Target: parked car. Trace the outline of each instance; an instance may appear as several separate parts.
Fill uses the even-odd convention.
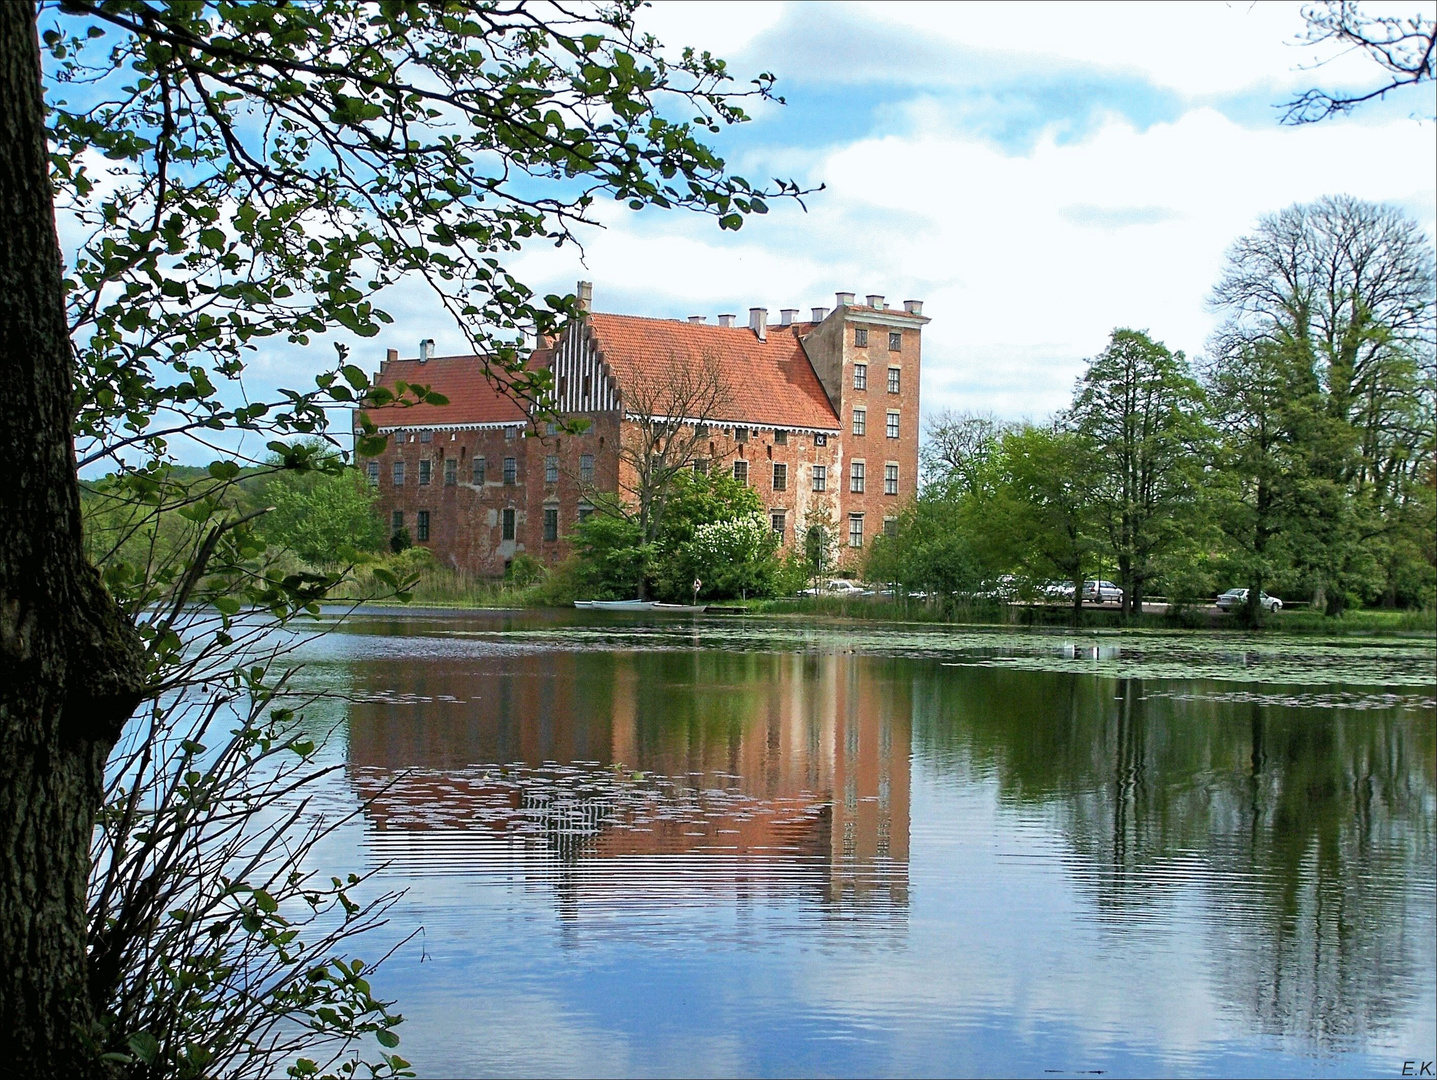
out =
[[[804,589],[799,595],[806,596],[816,596],[820,595],[846,597],[869,596],[873,595],[872,590],[866,590],[860,585],[848,579],[832,579],[817,588]]]
[[[1084,601],[1090,603],[1121,603],[1124,595],[1123,590],[1111,582],[1104,580],[1089,580],[1084,582],[1083,593]]]
[[[1074,594],[1074,587],[1072,582],[1048,582],[1039,587],[1039,594],[1045,599],[1053,601],[1071,602]]]
[[[1249,588],[1235,588],[1227,591],[1217,597],[1215,602],[1220,611],[1229,611],[1243,606],[1248,602]],[[1270,613],[1282,610],[1282,600],[1262,592],[1259,597],[1259,606]]]

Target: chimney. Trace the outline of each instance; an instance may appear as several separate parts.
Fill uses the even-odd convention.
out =
[[[836,292],[836,298],[837,306],[841,308],[853,305],[855,294],[852,292]]]
[[[876,309],[882,309],[886,308],[883,295],[879,294],[868,294],[866,298],[868,307]]]
[[[434,354],[434,349],[435,343],[433,339],[424,339],[420,341],[419,350],[419,363],[426,363]]]
[[[820,323],[824,321],[829,313],[829,309],[825,307],[813,307],[811,310],[811,321],[815,323]]]
[[[904,307],[906,312],[913,315],[922,315],[923,302],[919,300],[905,300]]]
[[[581,280],[577,282],[575,297],[577,305],[580,310],[588,312],[592,310],[593,287],[591,282]]]
[[[788,326],[792,325],[800,309],[781,309],[781,326]]]
[[[706,316],[700,315],[692,315],[688,317],[688,322],[692,324],[703,324],[706,320]]]
[[[386,350],[386,363],[391,363],[396,362],[399,358],[398,350],[394,348],[390,348]]]
[[[718,317],[718,322],[721,327],[732,327],[734,324],[735,315],[731,314],[720,314]]]
[[[749,308],[749,327],[760,341],[766,341],[767,317],[767,309],[760,307]]]

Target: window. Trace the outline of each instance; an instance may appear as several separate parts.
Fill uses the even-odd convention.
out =
[[[593,506],[586,503],[581,503],[578,507],[578,521],[582,523],[594,512]]]
[[[864,461],[853,461],[850,467],[850,492],[855,493],[863,493],[865,489],[865,478],[866,466]]]
[[[706,438],[710,437],[710,425],[701,423],[695,426],[695,434],[696,438]]]
[[[883,532],[886,537],[895,537],[898,533],[898,519],[891,517],[885,517],[883,523]]]
[[[740,459],[733,463],[733,478],[737,481],[744,484],[748,484],[748,461]]]
[[[772,489],[775,491],[785,491],[787,487],[787,474],[788,466],[783,463],[774,463],[772,467]]]
[[[852,433],[856,436],[862,436],[866,434],[866,408],[854,408],[852,415]]]
[[[868,330],[865,328],[857,328],[855,331],[855,347],[866,347],[868,344]]]
[[[827,435],[824,433],[818,433],[814,435],[814,445],[817,447],[824,447],[827,443]]]
[[[898,495],[899,467],[897,463],[885,463],[884,482],[884,494],[894,496]]]
[[[431,481],[432,463],[429,459],[422,459],[419,463],[419,478],[418,482],[420,486],[425,486],[429,485]]]
[[[853,388],[856,390],[866,390],[867,382],[867,364],[858,363],[853,366]]]
[[[586,400],[591,396],[592,380],[592,375],[587,374],[583,376],[582,393],[583,398]]]
[[[887,393],[896,394],[900,392],[900,387],[901,369],[897,367],[889,367],[887,373]]]
[[[749,429],[746,427],[737,427],[735,430],[735,440],[739,443],[746,443],[749,439]]]
[[[546,424],[546,436],[554,436],[558,434],[558,424],[554,421],[548,421]]]
[[[774,432],[773,440],[775,445],[787,445],[788,439],[788,434],[787,430],[779,429]]]
[[[557,455],[546,455],[545,460],[545,483],[550,484],[558,483],[559,478],[559,460]]]
[[[579,473],[580,475],[580,482],[584,484],[592,484],[594,477],[594,456],[591,454],[581,454],[580,459]]]
[[[557,507],[545,507],[543,519],[543,540],[551,542],[558,540],[558,531],[559,511]]]
[[[849,546],[853,548],[861,548],[863,544],[863,533],[864,515],[860,513],[849,514]]]
[[[506,440],[512,440],[517,439],[519,431],[518,425],[507,425],[504,430],[504,435]]]
[[[902,347],[902,336],[901,332],[890,332],[888,336],[888,351],[895,352],[901,351]]]
[[[814,465],[812,476],[812,490],[816,492],[821,492],[826,491],[826,466],[822,465]]]
[[[503,483],[506,485],[512,485],[516,483],[517,473],[517,463],[515,458],[506,456],[503,460]]]
[[[481,486],[486,483],[487,475],[487,462],[485,458],[481,456],[472,459],[472,484]]]
[[[501,536],[502,540],[515,540],[515,524],[516,514],[515,510],[511,508],[506,508],[501,513]]]
[[[709,470],[709,461],[705,458],[696,458],[691,463],[693,471],[695,475],[707,475]]]
[[[785,536],[786,524],[786,511],[771,511],[770,516],[771,526],[772,530],[782,541]]]
[[[417,540],[421,542],[429,541],[430,533],[430,511],[417,511]]]
[[[405,472],[405,462],[402,460],[395,460],[392,466],[392,481],[395,486],[401,486],[404,484]]]
[[[391,532],[396,533],[403,529],[404,525],[403,516],[403,511],[396,510],[391,512]]]
[[[457,459],[449,458],[444,461],[444,486],[455,486],[457,483]]]
[[[370,486],[377,486],[379,482],[380,466],[378,461],[371,461],[367,464],[366,471],[367,481]]]
[[[432,438],[432,432],[428,430],[420,431],[419,441],[422,443],[430,443]]]
[[[895,439],[899,438],[899,417],[900,415],[898,411],[888,411],[886,418],[886,438]]]

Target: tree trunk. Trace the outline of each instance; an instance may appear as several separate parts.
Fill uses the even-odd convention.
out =
[[[125,620],[82,555],[80,506],[70,426],[73,409],[69,346],[49,173],[34,5],[30,3],[0,4],[0,423],[12,468],[0,491],[0,864],[0,1027],[7,1035],[6,1058],[27,1075],[97,1074],[101,1067],[92,1047],[96,1032],[86,973],[86,896],[92,823],[99,806],[106,755],[141,695],[144,655],[135,628]]]

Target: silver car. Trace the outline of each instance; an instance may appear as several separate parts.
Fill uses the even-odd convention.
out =
[[[1085,602],[1092,603],[1121,603],[1123,598],[1123,590],[1113,583],[1105,580],[1089,580],[1084,582],[1083,595]]]
[[[1248,600],[1249,588],[1235,588],[1227,591],[1217,597],[1215,602],[1220,611],[1228,611],[1245,606]],[[1282,600],[1262,592],[1259,596],[1259,607],[1270,613],[1282,610]]]

